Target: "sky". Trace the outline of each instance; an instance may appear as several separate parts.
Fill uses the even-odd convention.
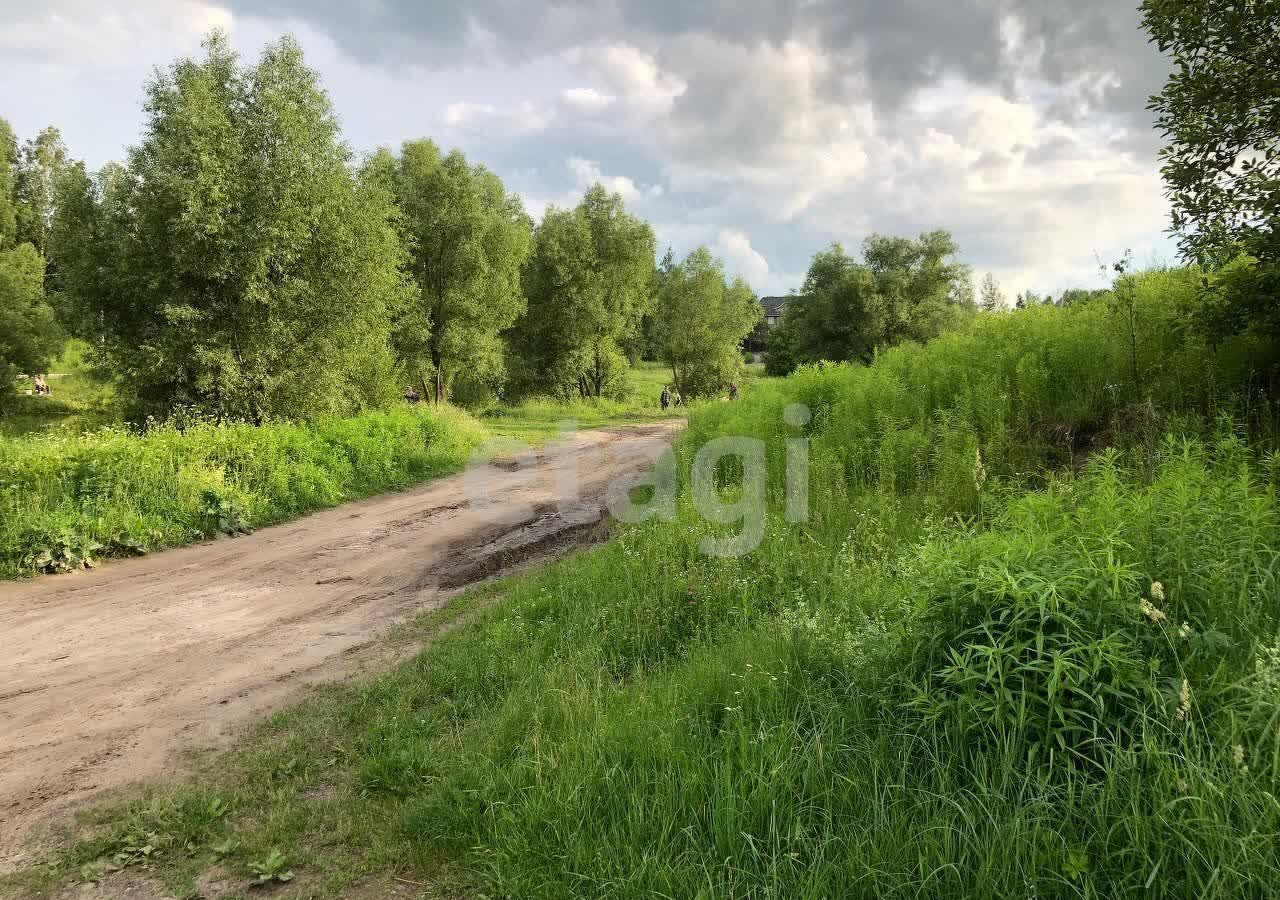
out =
[[[941,227],[952,231],[977,280],[990,270],[1008,295],[1104,284],[1098,267],[1130,250],[1140,264],[1176,260],[1158,168],[1159,138],[1145,103],[1163,82],[1169,67],[1140,30],[1136,0],[619,0],[475,0],[467,4],[417,0],[144,0],[126,4],[93,0],[0,0],[0,113],[24,140],[49,123],[59,127],[72,154],[96,169],[140,139],[143,85],[155,68],[195,53],[209,28],[224,27],[248,62],[281,34],[294,33],[330,95],[347,141],[357,154],[424,136],[498,172],[536,219],[549,204],[572,206],[593,181],[619,193],[679,256],[704,243],[763,295],[799,290],[812,254],[837,240],[854,252],[869,233],[911,235]]]

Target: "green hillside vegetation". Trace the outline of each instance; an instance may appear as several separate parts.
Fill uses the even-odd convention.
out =
[[[1258,896],[1280,875],[1280,811],[1270,793],[1280,763],[1277,546],[1275,423],[1247,391],[1266,344],[1250,333],[1211,347],[1185,327],[1199,273],[1177,269],[1134,276],[1139,383],[1132,381],[1131,343],[1105,302],[983,316],[956,332],[881,353],[870,367],[812,367],[757,387],[741,402],[698,409],[679,445],[677,518],[625,526],[608,545],[512,581],[462,602],[479,617],[404,665],[363,685],[336,687],[269,722],[252,741],[198,778],[101,812],[94,836],[68,850],[51,871],[70,872],[145,836],[166,848],[162,870],[177,886],[209,864],[210,848],[223,846],[234,871],[276,849],[324,896],[374,873],[398,874],[497,897],[780,896]],[[709,523],[695,509],[689,481],[695,452],[713,438],[746,435],[766,442],[766,513],[758,550],[735,558],[705,556],[699,542],[744,527]],[[809,440],[809,521],[787,519],[786,441]],[[748,488],[739,468],[719,467],[719,493],[732,500]],[[323,803],[301,799],[318,783],[335,789]],[[788,424],[788,405],[809,409],[807,425]]]

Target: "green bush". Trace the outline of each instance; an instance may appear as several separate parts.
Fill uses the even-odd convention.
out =
[[[486,433],[478,423],[453,409],[406,408],[310,423],[261,426],[193,424],[183,428],[156,427],[142,434],[117,427],[84,434],[67,432],[0,439],[0,577],[72,569],[97,555],[121,556],[185,543],[219,533],[236,533],[380,491],[399,488],[459,468]]]

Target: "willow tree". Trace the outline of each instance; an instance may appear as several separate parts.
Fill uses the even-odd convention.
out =
[[[558,394],[570,389],[583,397],[600,397],[619,380],[627,365],[622,348],[634,338],[651,303],[655,245],[654,231],[647,223],[627,212],[622,198],[597,184],[589,188],[580,204],[572,210],[549,209],[535,234],[533,254],[526,270],[525,285],[529,308],[519,330],[518,340],[535,376]]]
[[[741,372],[742,363],[739,346],[743,338],[751,332],[760,315],[758,299],[741,277],[727,282],[722,263],[704,247],[699,247],[669,273],[658,297],[655,315],[656,336],[664,359],[670,367],[676,388],[686,397],[709,396],[722,390]]]
[[[366,163],[366,180],[387,187],[395,197],[399,210],[398,224],[409,254],[407,269],[414,286],[413,296],[397,320],[398,341],[406,365],[417,369],[424,383],[430,370],[436,403],[446,400],[451,380],[461,370],[480,378],[495,378],[502,370],[505,353],[501,333],[512,325],[526,307],[519,275],[529,251],[532,224],[517,196],[506,191],[500,179],[482,166],[470,164],[458,150],[444,156],[431,140],[405,141],[397,157],[384,148]]]
[[[385,192],[356,180],[328,98],[295,41],[289,36],[266,48],[256,66],[243,67],[223,33],[214,31],[205,41],[203,59],[181,59],[146,85],[146,130],[125,166],[96,179],[71,177],[53,228],[56,247],[82,249],[77,260],[68,251],[65,287],[96,325],[101,352],[141,411],[164,413],[186,404],[215,417],[252,420],[343,412],[385,400],[393,389],[389,342],[390,316],[404,299],[403,249],[393,226],[394,206]]]

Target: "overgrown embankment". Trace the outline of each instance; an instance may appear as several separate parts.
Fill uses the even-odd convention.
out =
[[[1139,332],[1127,335],[1106,304],[985,316],[964,331],[882,354],[872,367],[810,370],[696,414],[679,448],[677,520],[631,525],[606,546],[505,585],[503,601],[414,661],[368,684],[332,690],[276,720],[202,778],[103,812],[101,829],[44,873],[69,872],[147,841],[164,852],[163,876],[182,886],[217,860],[238,879],[267,858],[293,867],[312,892],[339,896],[354,882],[395,873],[501,897],[973,897],[1262,897],[1280,874],[1280,700],[1280,565],[1280,528],[1270,407],[1252,391],[1263,348],[1246,338],[1212,349],[1179,326],[1188,273],[1157,273],[1141,282]],[[706,557],[699,541],[743,526],[705,522],[688,491],[692,457],[708,440],[727,434],[763,439],[769,466],[762,540],[752,554]],[[809,520],[787,519],[785,440],[809,439]],[[806,426],[787,424],[783,409],[800,402],[812,413]],[[721,468],[721,489],[736,498],[740,474]]]
[[[121,427],[80,434],[68,432],[0,439],[0,578],[74,568],[95,557],[129,555],[277,522],[351,499],[398,488],[460,468],[487,432],[466,414],[450,409],[409,408],[304,424],[275,424],[266,426],[197,424],[180,430],[160,426],[141,434]]]

